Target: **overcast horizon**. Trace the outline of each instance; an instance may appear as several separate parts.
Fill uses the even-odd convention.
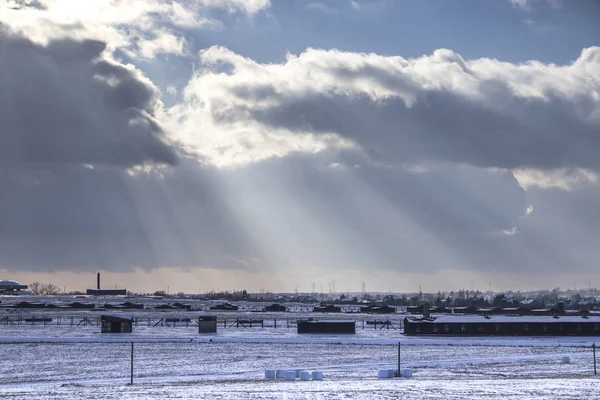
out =
[[[600,0],[461,0],[446,2],[431,0],[127,0],[0,0],[0,278],[23,282],[51,282],[68,291],[95,287],[95,272],[103,273],[103,286],[146,292],[197,293],[212,290],[295,292],[328,291],[328,283],[335,279],[337,292],[360,292],[363,280],[371,292],[431,292],[463,289],[524,290],[599,286],[600,221]]]

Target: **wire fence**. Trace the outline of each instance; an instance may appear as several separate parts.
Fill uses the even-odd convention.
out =
[[[263,370],[271,368],[300,368],[325,370],[328,376],[340,376],[372,374],[379,368],[397,366],[399,352],[394,344],[375,345],[295,343],[208,342],[204,341],[165,339],[159,342],[141,338],[134,344],[125,338],[113,339],[109,342],[90,342],[81,337],[68,342],[54,341],[31,343],[22,342],[0,343],[0,391],[3,385],[42,383],[81,384],[114,384],[216,380],[221,379],[260,379]],[[402,348],[402,364],[416,369],[421,376],[430,378],[459,379],[471,376],[512,377],[555,377],[559,376],[586,377],[594,376],[596,371],[595,346],[543,347],[533,345],[519,347],[458,345],[448,346],[414,343]]]

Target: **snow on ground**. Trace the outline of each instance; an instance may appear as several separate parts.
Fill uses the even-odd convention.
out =
[[[0,398],[21,399],[174,399],[342,399],[359,398],[372,399],[525,398],[529,399],[568,398],[600,399],[600,380],[593,376],[592,352],[589,346],[596,338],[526,338],[506,337],[464,338],[428,338],[406,337],[393,330],[357,329],[357,335],[298,335],[293,327],[263,328],[220,328],[216,335],[199,335],[196,327],[136,326],[132,334],[100,334],[98,326],[1,326],[0,334]],[[264,379],[264,369],[300,369],[323,370],[326,379],[321,382],[287,382]],[[400,340],[402,344],[401,365],[413,367],[413,379],[377,380],[377,369],[393,368],[397,361],[397,344]],[[129,386],[130,341],[135,341],[135,385]],[[562,356],[570,356],[571,364],[560,363]]]

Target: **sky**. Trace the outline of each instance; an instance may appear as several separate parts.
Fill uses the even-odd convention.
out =
[[[600,0],[337,0],[0,0],[0,278],[29,282],[51,282],[70,291],[95,287],[95,272],[103,272],[103,286],[142,292],[164,291],[194,293],[217,290],[328,292],[359,292],[364,281],[368,291],[405,292],[469,289],[520,290],[599,287],[600,167]]]

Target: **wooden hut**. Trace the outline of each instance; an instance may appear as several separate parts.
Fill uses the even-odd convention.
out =
[[[379,305],[373,304],[368,306],[362,307],[360,309],[362,313],[381,314],[392,314],[396,312],[396,308],[386,305]]]
[[[287,308],[284,306],[280,304],[275,303],[265,307],[265,311],[268,312],[283,312],[287,311]]]
[[[336,306],[332,305],[319,305],[321,306],[316,306],[313,308],[313,312],[332,313],[340,313],[341,311],[341,307]]]
[[[217,331],[217,317],[215,316],[200,316],[198,320],[199,333],[216,333]]]
[[[210,307],[210,310],[225,311],[236,311],[238,310],[238,306],[234,304],[230,303],[222,303],[224,304],[220,304]]]
[[[102,315],[100,320],[101,322],[101,333],[131,333],[132,329],[133,317],[126,318],[121,316]]]

